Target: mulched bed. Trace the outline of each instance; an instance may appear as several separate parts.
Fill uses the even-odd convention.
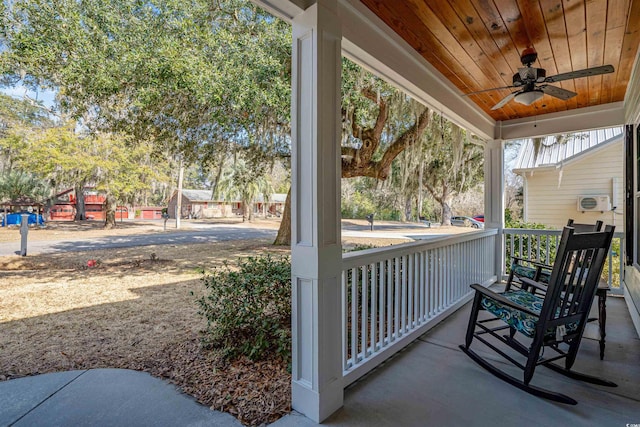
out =
[[[287,365],[280,360],[253,362],[245,358],[226,363],[221,361],[214,352],[202,349],[196,338],[175,346],[169,347],[158,353],[159,358],[140,368],[156,376],[164,378],[177,385],[185,392],[195,397],[199,402],[217,410],[227,412],[235,416],[245,425],[256,426],[273,422],[291,411],[291,377],[287,370]]]

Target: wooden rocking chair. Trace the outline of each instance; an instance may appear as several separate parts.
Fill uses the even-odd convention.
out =
[[[526,290],[518,289],[497,293],[476,284],[470,286],[476,291],[464,344],[459,347],[481,366],[499,378],[531,394],[566,404],[577,404],[577,401],[565,395],[530,385],[536,366],[542,365],[571,378],[599,385],[615,387],[615,383],[571,370],[577,354],[590,309],[615,228],[608,225],[604,232],[576,233],[573,228],[565,227],[561,239],[545,295],[538,296]],[[474,337],[524,371],[522,380],[505,373],[470,349]],[[489,340],[486,333],[525,357],[524,364],[497,347],[499,343]],[[492,315],[489,319],[478,320],[478,314],[483,309]],[[545,347],[556,352],[550,357],[542,357]],[[520,335],[532,340],[528,346],[519,341]],[[564,358],[564,367],[553,363]],[[490,327],[486,324],[499,321],[499,326]],[[499,334],[504,330],[510,331],[507,335]]]

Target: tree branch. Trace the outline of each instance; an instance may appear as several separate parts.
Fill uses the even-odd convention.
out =
[[[425,108],[418,118],[415,124],[404,133],[388,147],[379,163],[380,167],[380,171],[384,174],[384,180],[387,176],[392,162],[402,151],[416,143],[420,138],[428,125],[430,120],[429,109]]]
[[[378,96],[377,92],[375,92],[369,87],[362,89],[361,93],[368,99],[375,103],[379,106],[379,112],[376,121],[376,123],[372,129],[371,129],[378,140],[381,135],[388,117],[388,108],[387,104],[382,97]]]

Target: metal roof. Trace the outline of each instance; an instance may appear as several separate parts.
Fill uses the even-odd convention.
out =
[[[269,202],[272,203],[285,203],[287,195],[287,193],[272,193],[269,197]],[[259,202],[259,203],[263,202],[264,198],[263,194],[259,194],[254,200],[255,202]]]
[[[571,160],[613,142],[618,141],[622,138],[623,132],[623,127],[616,127],[614,128],[601,129],[571,134],[566,136],[566,140],[562,143],[556,143],[558,136],[548,136],[543,139],[537,155],[534,148],[533,139],[522,140],[518,157],[513,170],[527,170],[544,167],[555,167],[566,161]]]

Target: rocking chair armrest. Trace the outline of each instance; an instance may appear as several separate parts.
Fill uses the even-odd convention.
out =
[[[541,260],[537,259],[533,259],[515,256],[511,256],[512,260],[518,261],[527,262],[538,268],[552,270],[554,266],[547,264],[543,263]]]
[[[537,290],[539,290],[545,292],[547,291],[548,286],[542,283],[524,277],[520,278],[520,279],[524,285],[529,286]]]
[[[530,262],[538,268],[552,270],[553,268],[553,266],[548,264],[546,264],[540,261],[534,260],[533,260]]]
[[[515,261],[521,261],[533,263],[538,262],[540,261],[536,259],[532,259],[518,256],[511,256],[512,262]]]
[[[500,294],[494,292],[487,288],[486,288],[479,284],[472,284],[471,287],[477,292],[488,298],[489,298],[505,306],[515,309],[524,313],[535,317],[539,317],[539,313],[534,312],[528,308],[506,298]]]

